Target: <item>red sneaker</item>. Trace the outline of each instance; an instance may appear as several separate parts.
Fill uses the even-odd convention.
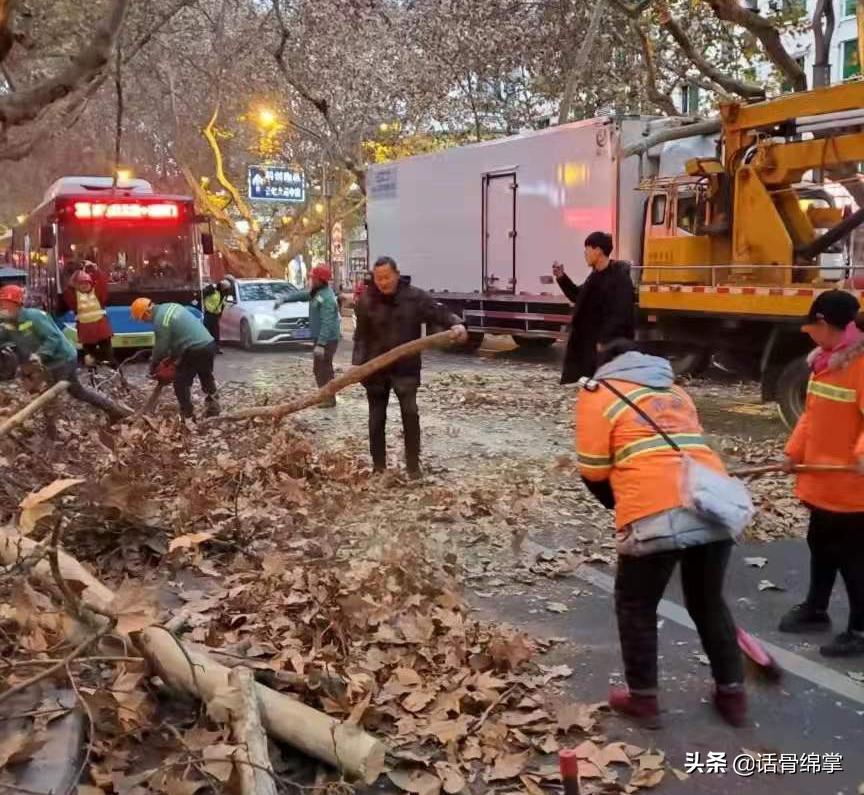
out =
[[[659,707],[657,697],[653,695],[632,694],[625,686],[610,687],[608,702],[611,709],[619,713],[638,720],[649,726],[657,724],[659,717]]]
[[[724,720],[733,727],[741,727],[747,725],[747,696],[744,689],[728,691],[716,690],[713,699],[715,709]]]

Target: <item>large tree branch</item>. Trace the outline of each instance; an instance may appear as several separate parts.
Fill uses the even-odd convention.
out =
[[[670,116],[679,116],[680,114],[671,97],[660,90],[657,84],[657,78],[652,44],[645,30],[636,22],[632,20],[631,25],[640,40],[645,70],[645,85],[648,98],[651,102]]]
[[[568,72],[559,109],[558,124],[566,123],[569,118],[572,108],[577,83],[582,78],[587,77],[586,68],[595,42],[606,5],[606,0],[595,0],[588,27],[584,35],[579,49],[572,65]]]
[[[57,75],[29,88],[0,96],[0,122],[8,127],[22,125],[35,119],[43,110],[74,92],[82,85],[100,76],[109,62],[131,0],[113,0],[109,12],[97,27],[90,45],[80,52],[69,66]]]
[[[621,156],[625,157],[644,154],[657,145],[670,141],[697,136],[712,135],[720,132],[722,128],[722,121],[718,118],[692,123],[682,124],[676,127],[666,128],[622,149]]]
[[[764,99],[765,95],[764,87],[756,84],[740,80],[725,74],[714,66],[698,50],[680,24],[674,19],[666,6],[662,4],[659,8],[659,20],[661,25],[671,36],[694,66],[704,75],[727,91],[749,99]]]
[[[785,48],[780,31],[769,19],[744,7],[736,0],[706,0],[718,19],[735,24],[746,29],[760,41],[767,56],[773,62],[797,92],[807,90],[807,78],[803,69]]]

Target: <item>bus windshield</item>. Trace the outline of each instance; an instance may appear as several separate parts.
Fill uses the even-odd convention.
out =
[[[195,288],[197,281],[197,272],[193,257],[193,245],[191,227],[180,224],[114,225],[65,223],[60,226],[58,238],[59,252],[63,262],[69,263],[87,260],[96,263],[109,280],[109,291],[170,290]]]

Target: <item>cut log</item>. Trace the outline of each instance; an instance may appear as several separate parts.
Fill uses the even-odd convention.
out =
[[[147,401],[141,411],[141,415],[148,415],[154,410],[166,385],[166,383],[158,382],[153,388]]]
[[[405,343],[370,360],[362,365],[356,366],[332,380],[315,392],[287,403],[249,408],[208,419],[206,423],[214,423],[249,419],[257,417],[271,417],[277,420],[287,415],[324,402],[330,399],[343,389],[366,379],[376,372],[389,366],[401,358],[417,354],[432,348],[452,345],[458,339],[452,329],[427,336]]]
[[[68,389],[69,385],[69,381],[58,381],[58,382],[29,402],[26,406],[4,421],[0,427],[0,438],[23,422]]]
[[[236,713],[232,712],[231,722],[234,741],[240,746],[235,756],[242,795],[277,795],[277,789],[269,756],[267,736],[262,725],[255,680],[251,670],[244,667],[239,667],[230,672],[229,679],[232,686],[236,688],[240,695],[239,708]]]
[[[381,774],[385,757],[385,746],[381,741],[356,726],[343,723],[286,695],[256,683],[264,727],[273,737],[339,769],[348,778],[372,783]],[[132,639],[160,673],[167,684],[175,689],[196,696],[206,702],[213,698],[217,690],[229,687],[230,669],[214,661],[204,649],[188,643],[181,643],[163,627],[152,626],[139,633]],[[81,600],[110,613],[114,593],[87,571],[81,563],[61,551],[57,557],[63,579],[85,585]],[[0,563],[12,566],[35,553],[41,545],[9,528],[0,530]],[[49,563],[43,559],[31,569],[31,573],[45,582],[54,582]]]

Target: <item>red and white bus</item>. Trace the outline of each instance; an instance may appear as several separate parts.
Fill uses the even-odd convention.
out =
[[[152,329],[131,319],[129,306],[136,296],[147,296],[155,302],[178,302],[194,308],[201,307],[205,256],[213,253],[213,237],[202,229],[207,219],[196,215],[192,197],[156,193],[148,181],[138,179],[114,180],[109,177],[65,177],[56,181],[47,191],[41,204],[13,231],[13,262],[26,272],[27,301],[50,312],[67,335],[76,340],[74,315],[64,303],[63,292],[72,273],[85,262],[93,262],[108,280],[107,312],[114,331],[113,346],[126,348],[152,346]]]

